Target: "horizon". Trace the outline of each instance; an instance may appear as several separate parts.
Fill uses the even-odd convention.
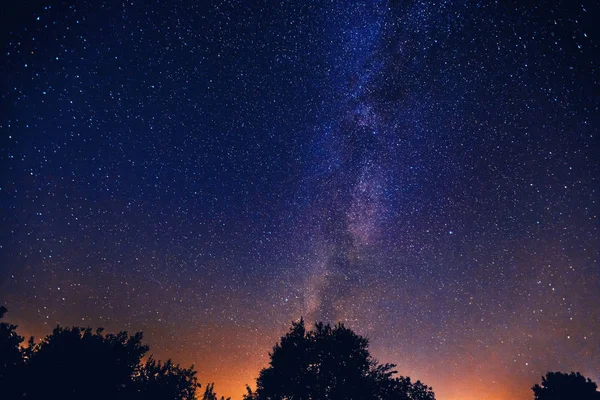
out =
[[[201,387],[198,391],[197,398],[200,398],[200,395],[208,384],[215,383],[215,388],[220,397],[222,395],[226,398],[231,397],[232,400],[241,399],[241,393],[245,393],[247,385],[255,391],[256,387],[255,380],[258,375],[259,370],[268,366],[268,353],[272,350],[272,346],[265,351],[264,362],[254,371],[249,371],[251,378],[245,383],[241,383],[245,378],[231,379],[226,372],[223,377],[217,374],[215,379],[204,379],[200,375],[199,380]],[[489,389],[491,385],[495,390],[500,390],[500,393],[487,397],[483,397],[476,395],[469,397],[456,397],[456,399],[469,400],[473,399],[488,400],[514,398],[520,392],[501,387],[503,380],[507,382],[515,383],[515,377],[511,376],[509,372],[498,381],[489,382],[480,379],[479,383],[469,382],[475,391],[480,390]],[[152,345],[149,351],[141,360],[146,360],[152,357],[163,362],[169,359],[185,368],[191,366],[197,367],[198,363],[191,362],[181,362],[176,358],[166,355],[162,357],[153,352]],[[397,373],[396,376],[408,376],[414,381],[424,381],[414,374],[412,370],[403,368],[397,365],[394,369]],[[16,331],[25,339],[21,345],[22,348],[27,348],[27,341],[31,335],[23,335],[19,326]],[[526,383],[521,381],[520,383],[529,384],[527,394],[531,391],[531,386],[538,382],[540,377],[551,371],[545,371],[536,380]],[[289,323],[273,343],[273,345],[280,343],[280,339],[283,334],[289,332]],[[373,353],[373,358],[377,361],[383,363],[392,362]],[[38,337],[34,337],[36,343],[42,342],[46,335]],[[112,331],[104,329],[104,334],[117,333],[119,330]],[[373,344],[369,338],[369,348],[373,349]],[[467,374],[463,375],[470,380],[473,376]],[[71,326],[58,324],[65,329]],[[346,327],[352,329],[347,324],[340,321],[339,323],[343,323]],[[303,317],[300,317],[292,322],[298,322]],[[308,323],[308,329],[315,325]],[[94,333],[97,327],[90,327]],[[54,328],[53,326],[48,333],[48,336]],[[7,321],[13,322],[10,316]],[[452,397],[446,397],[446,399],[455,399]],[[127,332],[132,334],[138,331]],[[216,382],[223,383],[217,386]],[[79,326],[82,328],[87,328],[87,326]],[[70,325],[74,327],[79,325]],[[229,381],[230,385],[226,385]]]

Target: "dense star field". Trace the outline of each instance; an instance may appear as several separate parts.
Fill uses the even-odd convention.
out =
[[[432,386],[440,400],[531,399],[531,387],[547,370],[576,371],[600,382],[600,283],[598,218],[600,93],[598,12],[595,1],[514,2],[312,1],[224,1],[80,2],[49,0],[45,3],[17,2],[2,15],[0,197],[0,301],[22,335],[46,336],[55,325],[104,326],[108,331],[142,330],[155,355],[198,367],[200,382],[216,381],[216,392],[238,398],[268,360],[268,351],[294,320],[341,322],[370,339],[372,352],[380,361],[397,363],[399,372]]]

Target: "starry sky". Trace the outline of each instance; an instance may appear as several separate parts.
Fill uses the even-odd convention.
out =
[[[301,315],[307,320],[340,321],[371,340],[371,351],[380,361],[397,363],[399,372],[432,385],[439,400],[532,399],[530,388],[548,370],[577,371],[600,382],[599,154],[600,92],[599,12],[594,1],[328,1],[52,1],[17,1],[3,11],[0,93],[0,300],[23,335],[45,336],[57,323],[142,331],[155,356],[197,366],[201,383],[215,381],[217,393],[240,399],[246,382],[252,385],[272,346]]]

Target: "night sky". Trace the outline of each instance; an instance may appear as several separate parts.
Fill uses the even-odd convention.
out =
[[[440,400],[531,399],[531,387],[547,371],[578,371],[600,383],[600,278],[599,193],[600,55],[597,2],[591,0],[542,2],[468,1],[220,1],[17,2],[3,11],[0,95],[0,300],[21,334],[43,337],[56,325],[104,326],[108,331],[142,331],[155,356],[197,366],[201,383],[215,381],[217,393],[238,399],[268,360],[268,351],[295,319],[338,321],[370,339],[372,352],[380,361],[398,363],[398,372],[431,385]]]

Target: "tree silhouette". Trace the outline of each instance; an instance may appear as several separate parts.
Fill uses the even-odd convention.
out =
[[[151,356],[142,367],[138,376],[134,377],[133,392],[128,398],[139,399],[164,399],[195,400],[196,389],[200,387],[196,377],[196,372],[193,367],[185,368],[175,365],[169,359],[165,363],[157,362]]]
[[[7,398],[16,397],[19,392],[20,385],[18,381],[21,375],[24,364],[23,355],[21,351],[20,346],[24,339],[16,333],[17,326],[4,322],[0,322],[0,398]],[[7,311],[4,306],[0,306],[0,320],[2,320]]]
[[[57,398],[64,400],[78,399],[155,400],[195,400],[196,390],[200,387],[193,366],[184,369],[168,360],[164,363],[156,360],[151,356],[143,363],[142,359],[150,348],[142,343],[142,332],[130,335],[126,332],[105,335],[102,328],[92,332],[91,328],[66,328],[58,327],[37,345],[31,338],[27,348],[19,347],[23,340],[16,332],[17,326],[2,322],[0,326],[0,399],[14,399],[26,397],[30,399]],[[210,385],[210,396],[207,400],[217,400],[213,390],[214,385]],[[0,319],[6,312],[6,308],[0,306]]]
[[[600,400],[600,392],[597,391],[597,385],[590,379],[585,377],[578,372],[572,372],[569,374],[558,372],[548,372],[545,377],[542,377],[542,382],[541,386],[537,384],[532,387],[535,400]]]
[[[214,391],[214,383],[208,383],[205,389],[205,391],[203,395],[202,400],[219,400],[219,399]],[[229,398],[225,399],[223,395],[220,399],[221,400],[231,400],[231,398]]]
[[[28,373],[35,377],[37,383],[26,389],[26,395],[31,398],[98,398],[123,397],[131,383],[132,377],[140,373],[139,367],[142,356],[148,351],[148,346],[141,344],[142,336],[140,332],[130,337],[126,332],[104,335],[102,329],[98,329],[94,334],[90,328],[64,328],[58,327],[35,348],[27,365]]]
[[[341,323],[333,327],[317,322],[313,331],[307,331],[302,318],[299,322],[293,323],[291,329],[274,348],[270,356],[270,366],[262,370],[257,380],[257,390],[254,392],[248,388],[244,400],[279,400],[283,399],[306,400],[328,399],[335,400],[418,400],[434,400],[434,394],[431,389],[419,382],[413,383],[407,377],[394,377],[394,364],[380,364],[372,358],[368,350],[368,340],[347,328]]]

